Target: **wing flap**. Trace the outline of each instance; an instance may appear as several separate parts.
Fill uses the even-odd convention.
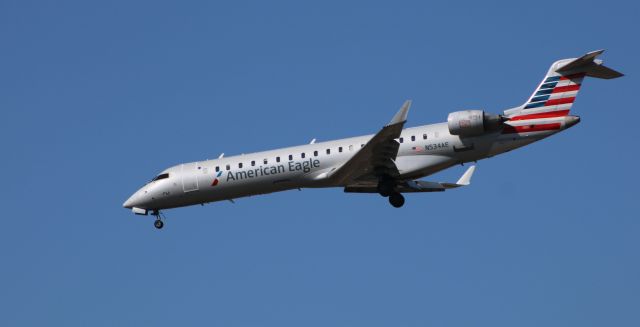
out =
[[[400,182],[395,186],[395,191],[402,193],[440,192],[444,191],[448,189],[470,185],[472,175],[475,171],[475,166],[470,166],[456,183],[446,183],[415,180]],[[344,191],[351,193],[379,193],[376,183],[370,182],[368,183],[358,183],[345,186]]]

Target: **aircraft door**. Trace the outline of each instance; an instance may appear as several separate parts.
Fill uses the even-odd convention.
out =
[[[194,163],[188,163],[182,165],[182,176],[183,190],[185,193],[188,192],[197,191],[199,188],[197,177],[198,167],[198,162]]]

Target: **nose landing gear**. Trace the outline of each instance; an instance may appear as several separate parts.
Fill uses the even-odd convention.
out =
[[[162,220],[163,216],[159,210],[154,210],[152,213],[152,215],[156,217],[156,220],[154,222],[154,227],[158,229],[162,229],[164,225],[163,221]]]

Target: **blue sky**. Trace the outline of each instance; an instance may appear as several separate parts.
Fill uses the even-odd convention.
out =
[[[631,1],[565,1],[541,5],[537,2],[303,2],[24,1],[0,1],[0,143],[4,152],[0,168],[4,171],[0,236],[0,325],[7,326],[164,326],[187,325],[248,326],[637,326],[640,322],[640,223],[638,219],[638,113],[635,98],[638,88],[638,5]],[[295,191],[168,211],[165,230],[154,230],[151,217],[134,216],[120,205],[135,190],[162,169],[178,163],[299,144],[376,132],[407,98],[414,99],[408,126],[444,121],[450,111],[479,108],[496,113],[524,102],[553,61],[602,48],[606,64],[628,75],[618,80],[587,80],[572,110],[583,118],[581,124],[559,135],[506,155],[479,162],[472,186],[440,194],[409,195],[404,208],[397,210],[377,195],[348,195],[337,189]],[[456,167],[431,177],[441,181],[455,180],[465,168]]]

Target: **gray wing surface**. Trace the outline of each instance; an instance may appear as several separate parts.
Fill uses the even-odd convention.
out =
[[[393,178],[399,175],[398,170],[394,162],[397,156],[399,144],[395,139],[399,138],[406,120],[411,103],[411,101],[407,100],[389,123],[385,126],[376,134],[350,159],[328,176],[332,180],[339,185],[346,185],[358,181],[366,180],[377,181],[378,176],[386,175]]]
[[[456,183],[446,183],[417,180],[412,180],[399,182],[395,187],[395,191],[402,193],[436,192],[446,191],[445,190],[469,185],[471,181],[471,178],[475,170],[475,166],[470,166]],[[345,192],[352,193],[378,193],[377,183],[373,182],[362,182],[360,183],[347,185],[344,190]]]

